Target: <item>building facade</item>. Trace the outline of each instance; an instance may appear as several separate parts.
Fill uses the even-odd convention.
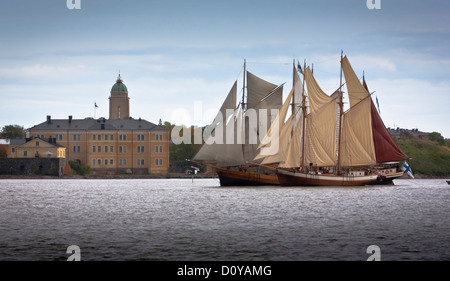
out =
[[[58,144],[66,147],[66,159],[77,161],[82,165],[89,165],[94,174],[163,174],[168,173],[169,165],[169,130],[140,118],[136,120],[129,116],[129,100],[127,88],[119,75],[118,79],[111,89],[109,119],[102,118],[96,119],[92,118],[74,119],[70,116],[66,119],[53,119],[48,115],[46,121],[29,129],[30,136],[37,138],[54,138]]]

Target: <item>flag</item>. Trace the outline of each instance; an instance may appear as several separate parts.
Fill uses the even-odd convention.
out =
[[[96,101],[94,104],[95,108],[98,108],[98,104],[97,106]]]
[[[303,72],[300,64],[298,61],[297,67],[300,73],[303,74]]]
[[[408,174],[410,177],[414,179],[414,176],[410,167],[406,161],[405,161],[402,168],[403,172]]]
[[[379,107],[379,104],[378,99],[376,96],[376,101],[378,109],[378,112],[381,114]]]

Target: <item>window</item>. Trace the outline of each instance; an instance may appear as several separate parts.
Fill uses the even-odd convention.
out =
[[[12,153],[16,152],[15,151],[15,148],[12,148]]]
[[[114,140],[114,135],[112,133],[110,136],[110,140]]]
[[[59,134],[57,137],[58,140],[62,141],[62,134]]]
[[[108,165],[108,159],[105,159],[104,161],[105,165]]]
[[[97,161],[98,165],[101,165],[101,159],[98,159]]]
[[[93,159],[92,161],[92,165],[95,166],[96,162],[96,159]]]
[[[121,142],[122,138],[122,135],[119,135],[119,139]]]
[[[100,153],[101,153],[101,146],[98,146],[97,148],[97,152]]]
[[[138,146],[137,148],[137,152],[140,153],[144,153],[144,146]]]
[[[163,146],[159,146],[159,152],[163,152],[162,147]]]
[[[119,146],[119,152],[122,153],[122,146]]]
[[[114,153],[113,146],[110,146],[110,150],[111,154],[113,151]]]
[[[159,146],[155,146],[155,152],[159,152]]]
[[[105,134],[105,140],[108,140],[108,136],[109,135]]]
[[[137,162],[138,167],[139,166],[143,166],[144,164],[144,159],[138,159]]]
[[[159,165],[162,166],[163,160],[161,159],[159,159]]]
[[[92,140],[96,140],[96,135],[94,133],[92,136]]]
[[[95,154],[96,150],[96,146],[93,146],[92,148],[92,152],[94,152]]]
[[[127,140],[127,135],[125,134],[124,133],[123,138],[124,141]]]
[[[25,151],[23,152],[24,156],[27,156],[27,151]]]
[[[73,151],[75,154],[76,150],[76,146],[73,146]]]
[[[108,151],[108,146],[105,146],[105,153],[109,152]]]
[[[39,146],[39,141],[36,141],[36,146]]]
[[[113,165],[113,159],[110,159],[110,165]]]
[[[157,134],[155,134],[156,140],[159,140],[159,135]]]
[[[98,140],[101,140],[101,136],[102,135],[98,134]]]
[[[81,135],[79,134],[74,134],[73,136],[73,140],[76,141],[80,141],[81,139]]]

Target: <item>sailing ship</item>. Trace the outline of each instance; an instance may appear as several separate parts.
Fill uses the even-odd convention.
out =
[[[309,67],[305,68],[303,84],[303,89],[307,85],[308,95],[303,90],[302,103],[302,121],[298,124],[293,132],[286,155],[285,161],[281,162],[277,169],[277,174],[280,184],[284,186],[361,186],[375,182],[381,179],[381,173],[372,168],[378,163],[383,163],[395,160],[407,159],[407,157],[396,144],[388,132],[376,110],[370,94],[360,81],[353,70],[347,57],[341,57],[340,88],[331,96],[325,94],[315,80]],[[344,74],[350,103],[350,107],[345,113],[343,107],[342,74]]]
[[[244,73],[242,93],[242,97],[237,106],[237,79],[235,82],[214,120],[205,130],[206,134],[205,143],[194,157],[191,162],[210,167],[218,174],[221,186],[246,186],[279,185],[276,170],[268,166],[258,165],[261,161],[255,160],[260,142],[260,123],[266,122],[265,128],[272,126],[271,117],[272,109],[281,110],[283,85],[276,85],[262,79],[246,70],[246,63],[244,59]],[[266,110],[266,118],[262,118],[260,110]]]

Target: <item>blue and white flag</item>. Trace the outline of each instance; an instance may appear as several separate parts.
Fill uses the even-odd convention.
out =
[[[414,179],[414,176],[412,171],[410,167],[406,161],[405,161],[402,168],[403,172],[408,174],[410,177]]]
[[[298,70],[302,75],[303,73],[303,71],[299,62],[298,62],[297,66]]]

